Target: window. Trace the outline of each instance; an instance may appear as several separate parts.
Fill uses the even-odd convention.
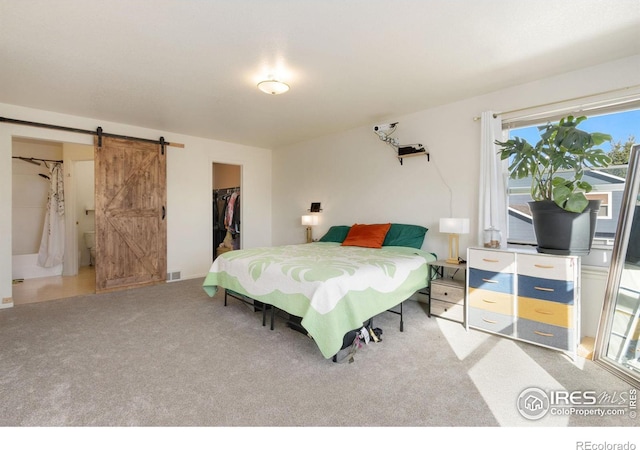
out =
[[[585,194],[588,200],[601,200],[600,208],[598,212],[598,219],[612,219],[612,192],[610,191],[608,192],[593,192]]]
[[[640,140],[640,109],[636,104],[634,109],[627,109],[604,114],[590,113],[577,113],[573,115],[584,115],[589,118],[578,127],[590,132],[602,132],[612,135],[612,141],[601,146],[613,159],[612,165],[604,169],[587,171],[584,179],[593,186],[593,191],[587,194],[588,199],[602,199],[594,243],[594,246],[611,247],[615,236],[631,147]],[[530,194],[530,180],[524,179],[516,180],[508,179],[508,243],[513,244],[535,245],[535,237],[528,202],[532,200]],[[503,128],[508,129],[509,138],[518,137],[525,139],[533,145],[539,140],[538,126],[560,118],[551,117],[547,119],[539,119],[536,124],[530,122],[523,126],[516,123],[503,122]]]

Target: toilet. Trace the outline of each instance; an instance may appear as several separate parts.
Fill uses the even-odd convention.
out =
[[[90,255],[90,261],[89,263],[92,267],[95,260],[95,231],[88,231],[84,233],[84,241],[86,246],[89,251]]]

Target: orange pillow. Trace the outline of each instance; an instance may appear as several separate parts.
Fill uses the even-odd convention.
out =
[[[344,246],[355,246],[371,248],[381,248],[387,233],[391,226],[390,222],[386,224],[372,224],[368,225],[360,224],[355,224],[351,227],[347,236],[341,245]]]

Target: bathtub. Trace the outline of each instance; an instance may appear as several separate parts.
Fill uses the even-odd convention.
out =
[[[63,264],[62,264],[49,268],[40,267],[37,262],[38,258],[38,254],[27,254],[23,255],[12,255],[12,279],[25,279],[58,276],[62,275],[63,268]]]

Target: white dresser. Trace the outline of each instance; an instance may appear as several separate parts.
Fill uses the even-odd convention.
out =
[[[538,345],[566,352],[575,358],[580,340],[580,260],[579,256],[560,256],[512,250],[496,250],[481,248],[469,248],[467,252],[467,319],[470,327]]]

